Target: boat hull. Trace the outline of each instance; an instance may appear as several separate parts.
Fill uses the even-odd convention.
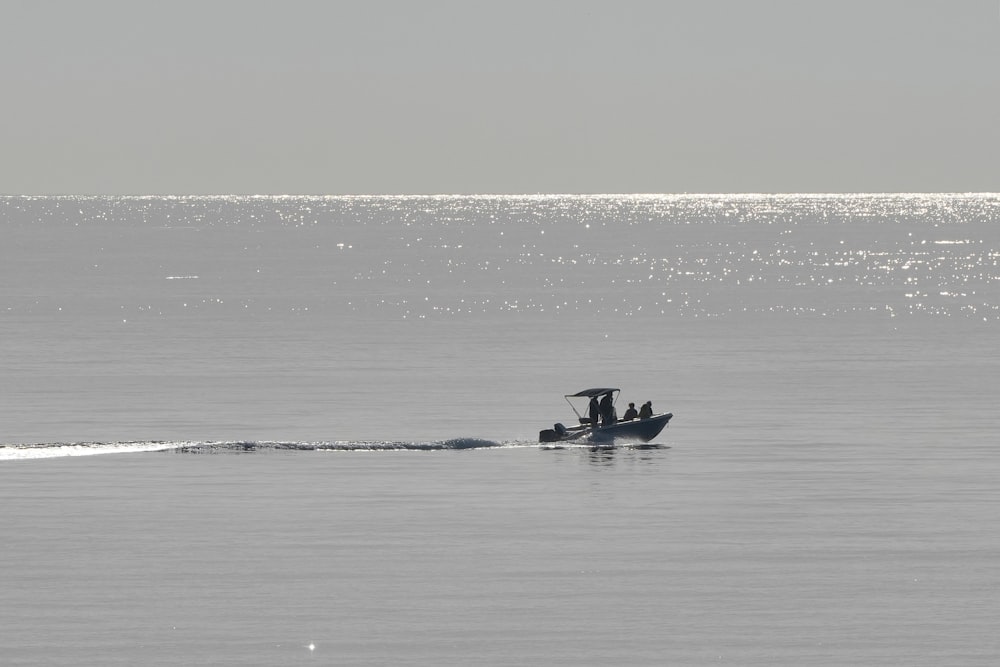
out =
[[[541,431],[539,437],[540,442],[581,441],[585,441],[601,443],[612,443],[616,441],[637,442],[647,443],[657,436],[665,428],[672,417],[672,413],[665,413],[645,419],[639,419],[627,421],[621,421],[609,426],[599,426],[595,428],[585,425],[568,429],[558,424],[555,429]]]

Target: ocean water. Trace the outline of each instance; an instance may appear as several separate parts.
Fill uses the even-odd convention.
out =
[[[0,418],[0,663],[12,665],[485,664],[994,665],[1000,655],[1000,548],[996,397],[1000,388],[1000,195],[854,195],[311,197],[0,197],[0,352],[4,377]],[[645,402],[676,417],[651,446],[541,448],[537,431],[573,417],[562,395],[599,384],[622,387],[622,401]]]

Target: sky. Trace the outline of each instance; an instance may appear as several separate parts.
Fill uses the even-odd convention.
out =
[[[1000,0],[617,0],[235,1],[0,0],[0,194],[386,194],[849,192],[1000,192]]]

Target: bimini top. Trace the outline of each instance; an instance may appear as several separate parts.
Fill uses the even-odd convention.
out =
[[[581,391],[575,394],[566,395],[567,398],[576,397],[594,397],[613,392],[618,392],[621,390],[617,388],[589,388]]]

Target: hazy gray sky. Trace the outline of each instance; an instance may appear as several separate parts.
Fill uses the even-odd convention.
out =
[[[1000,191],[1000,2],[996,0],[881,0],[473,1],[120,1],[61,2],[0,0],[0,193],[504,193],[958,191]]]

